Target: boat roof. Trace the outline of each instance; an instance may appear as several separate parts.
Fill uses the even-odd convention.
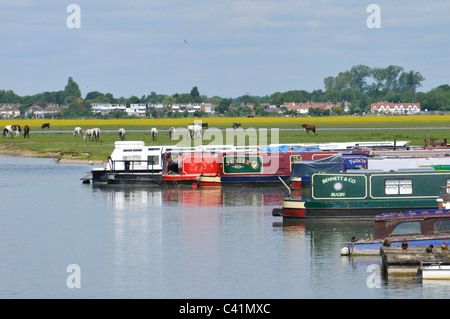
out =
[[[450,209],[431,209],[427,210],[414,210],[406,211],[402,213],[384,213],[380,214],[375,217],[375,221],[392,221],[397,220],[418,219],[435,218],[450,217]]]

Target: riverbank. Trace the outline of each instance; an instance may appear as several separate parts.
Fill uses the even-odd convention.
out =
[[[55,161],[55,163],[78,164],[100,165],[104,163],[104,161],[98,160],[92,160],[84,158],[77,158],[69,154],[62,154],[58,152],[41,153],[26,149],[14,146],[10,144],[0,144],[0,155],[15,157],[41,158],[53,158]]]

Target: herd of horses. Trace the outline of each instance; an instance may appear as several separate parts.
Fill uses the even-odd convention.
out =
[[[208,123],[202,123],[202,125],[192,123],[187,126],[187,137],[190,139],[196,139],[201,138],[203,129],[208,128]],[[8,136],[13,138],[14,134],[16,137],[20,135],[21,129],[20,125],[6,125],[3,131],[3,135],[4,137]],[[84,141],[88,140],[91,141],[99,141],[100,135],[100,128],[93,128],[85,130],[84,135]],[[308,134],[311,130],[315,135],[316,129],[315,125],[301,124]],[[126,132],[124,128],[119,128],[119,136],[121,141],[126,140]],[[155,141],[157,140],[158,131],[156,128],[152,128],[150,132],[152,136],[152,140]],[[170,140],[175,139],[175,135],[176,131],[175,127],[170,127],[169,131]],[[24,138],[29,138],[30,126],[26,125],[23,127],[24,133]],[[81,127],[75,127],[73,134],[76,138],[79,134],[81,136],[83,132]],[[233,130],[234,129],[241,127],[241,123],[232,123]],[[44,123],[41,127],[41,129],[47,128],[48,130],[50,127],[50,123]]]

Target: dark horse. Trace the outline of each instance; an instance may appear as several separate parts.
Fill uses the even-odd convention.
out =
[[[30,127],[27,125],[25,125],[24,128],[24,138],[28,137],[29,138]]]
[[[49,130],[50,126],[50,123],[44,123],[43,125],[42,123],[41,129],[48,128]]]
[[[315,134],[315,125],[302,124],[302,127],[305,128],[305,129],[308,134],[310,130],[311,131]]]

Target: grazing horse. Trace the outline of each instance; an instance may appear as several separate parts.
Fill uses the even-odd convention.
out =
[[[30,127],[27,125],[25,125],[24,128],[24,138],[28,137],[29,138]]]
[[[47,128],[48,130],[50,127],[50,123],[44,123],[43,125],[42,123],[41,129]]]
[[[100,135],[100,129],[98,128],[94,128],[92,129],[93,133],[93,137],[94,137],[96,141],[99,141]]]
[[[189,124],[187,127],[187,136],[190,140],[191,139],[194,137],[194,126],[193,124]]]
[[[125,132],[126,134],[125,129],[121,128],[119,130],[119,136],[122,142],[123,141],[126,139],[125,134]]]
[[[195,139],[200,138],[201,138],[202,134],[202,126],[201,126],[197,124],[198,125],[194,125],[194,129],[193,134],[194,132],[194,137]]]
[[[19,136],[21,129],[19,125],[6,125],[3,131],[3,136],[5,137],[7,133],[11,138],[13,138],[13,134],[14,130],[16,132],[16,136]]]
[[[174,127],[170,127],[169,132],[170,140],[173,140],[175,137],[175,133],[176,129]]]
[[[234,129],[241,127],[241,123],[232,123],[233,130]]]
[[[92,136],[93,139],[93,130],[91,129],[87,129],[85,132],[84,137],[84,141],[86,141],[87,136],[90,142]]]
[[[189,139],[194,139],[192,138],[198,139],[196,138],[201,138],[202,132],[202,126],[201,126],[198,124],[189,124],[187,128],[188,130],[188,135],[187,135]]]
[[[19,136],[21,131],[21,127],[18,125],[13,125],[12,124],[11,129],[16,132],[16,136]]]
[[[85,132],[84,136],[84,140],[85,142],[87,137],[90,141],[97,141],[99,140],[100,130],[99,128],[95,128],[91,129],[87,129]]]
[[[151,131],[152,139],[153,141],[157,140],[157,138],[158,130],[156,128],[152,128]]]
[[[7,133],[12,139],[13,137],[13,131],[11,127],[11,125],[8,125],[7,127],[6,125],[3,131],[3,136],[6,137]]]
[[[315,125],[302,124],[302,127],[305,128],[305,129],[308,134],[310,130],[311,131],[315,134],[315,129],[316,131]]]
[[[77,136],[82,134],[82,130],[81,127],[75,127],[73,134],[76,138]]]

